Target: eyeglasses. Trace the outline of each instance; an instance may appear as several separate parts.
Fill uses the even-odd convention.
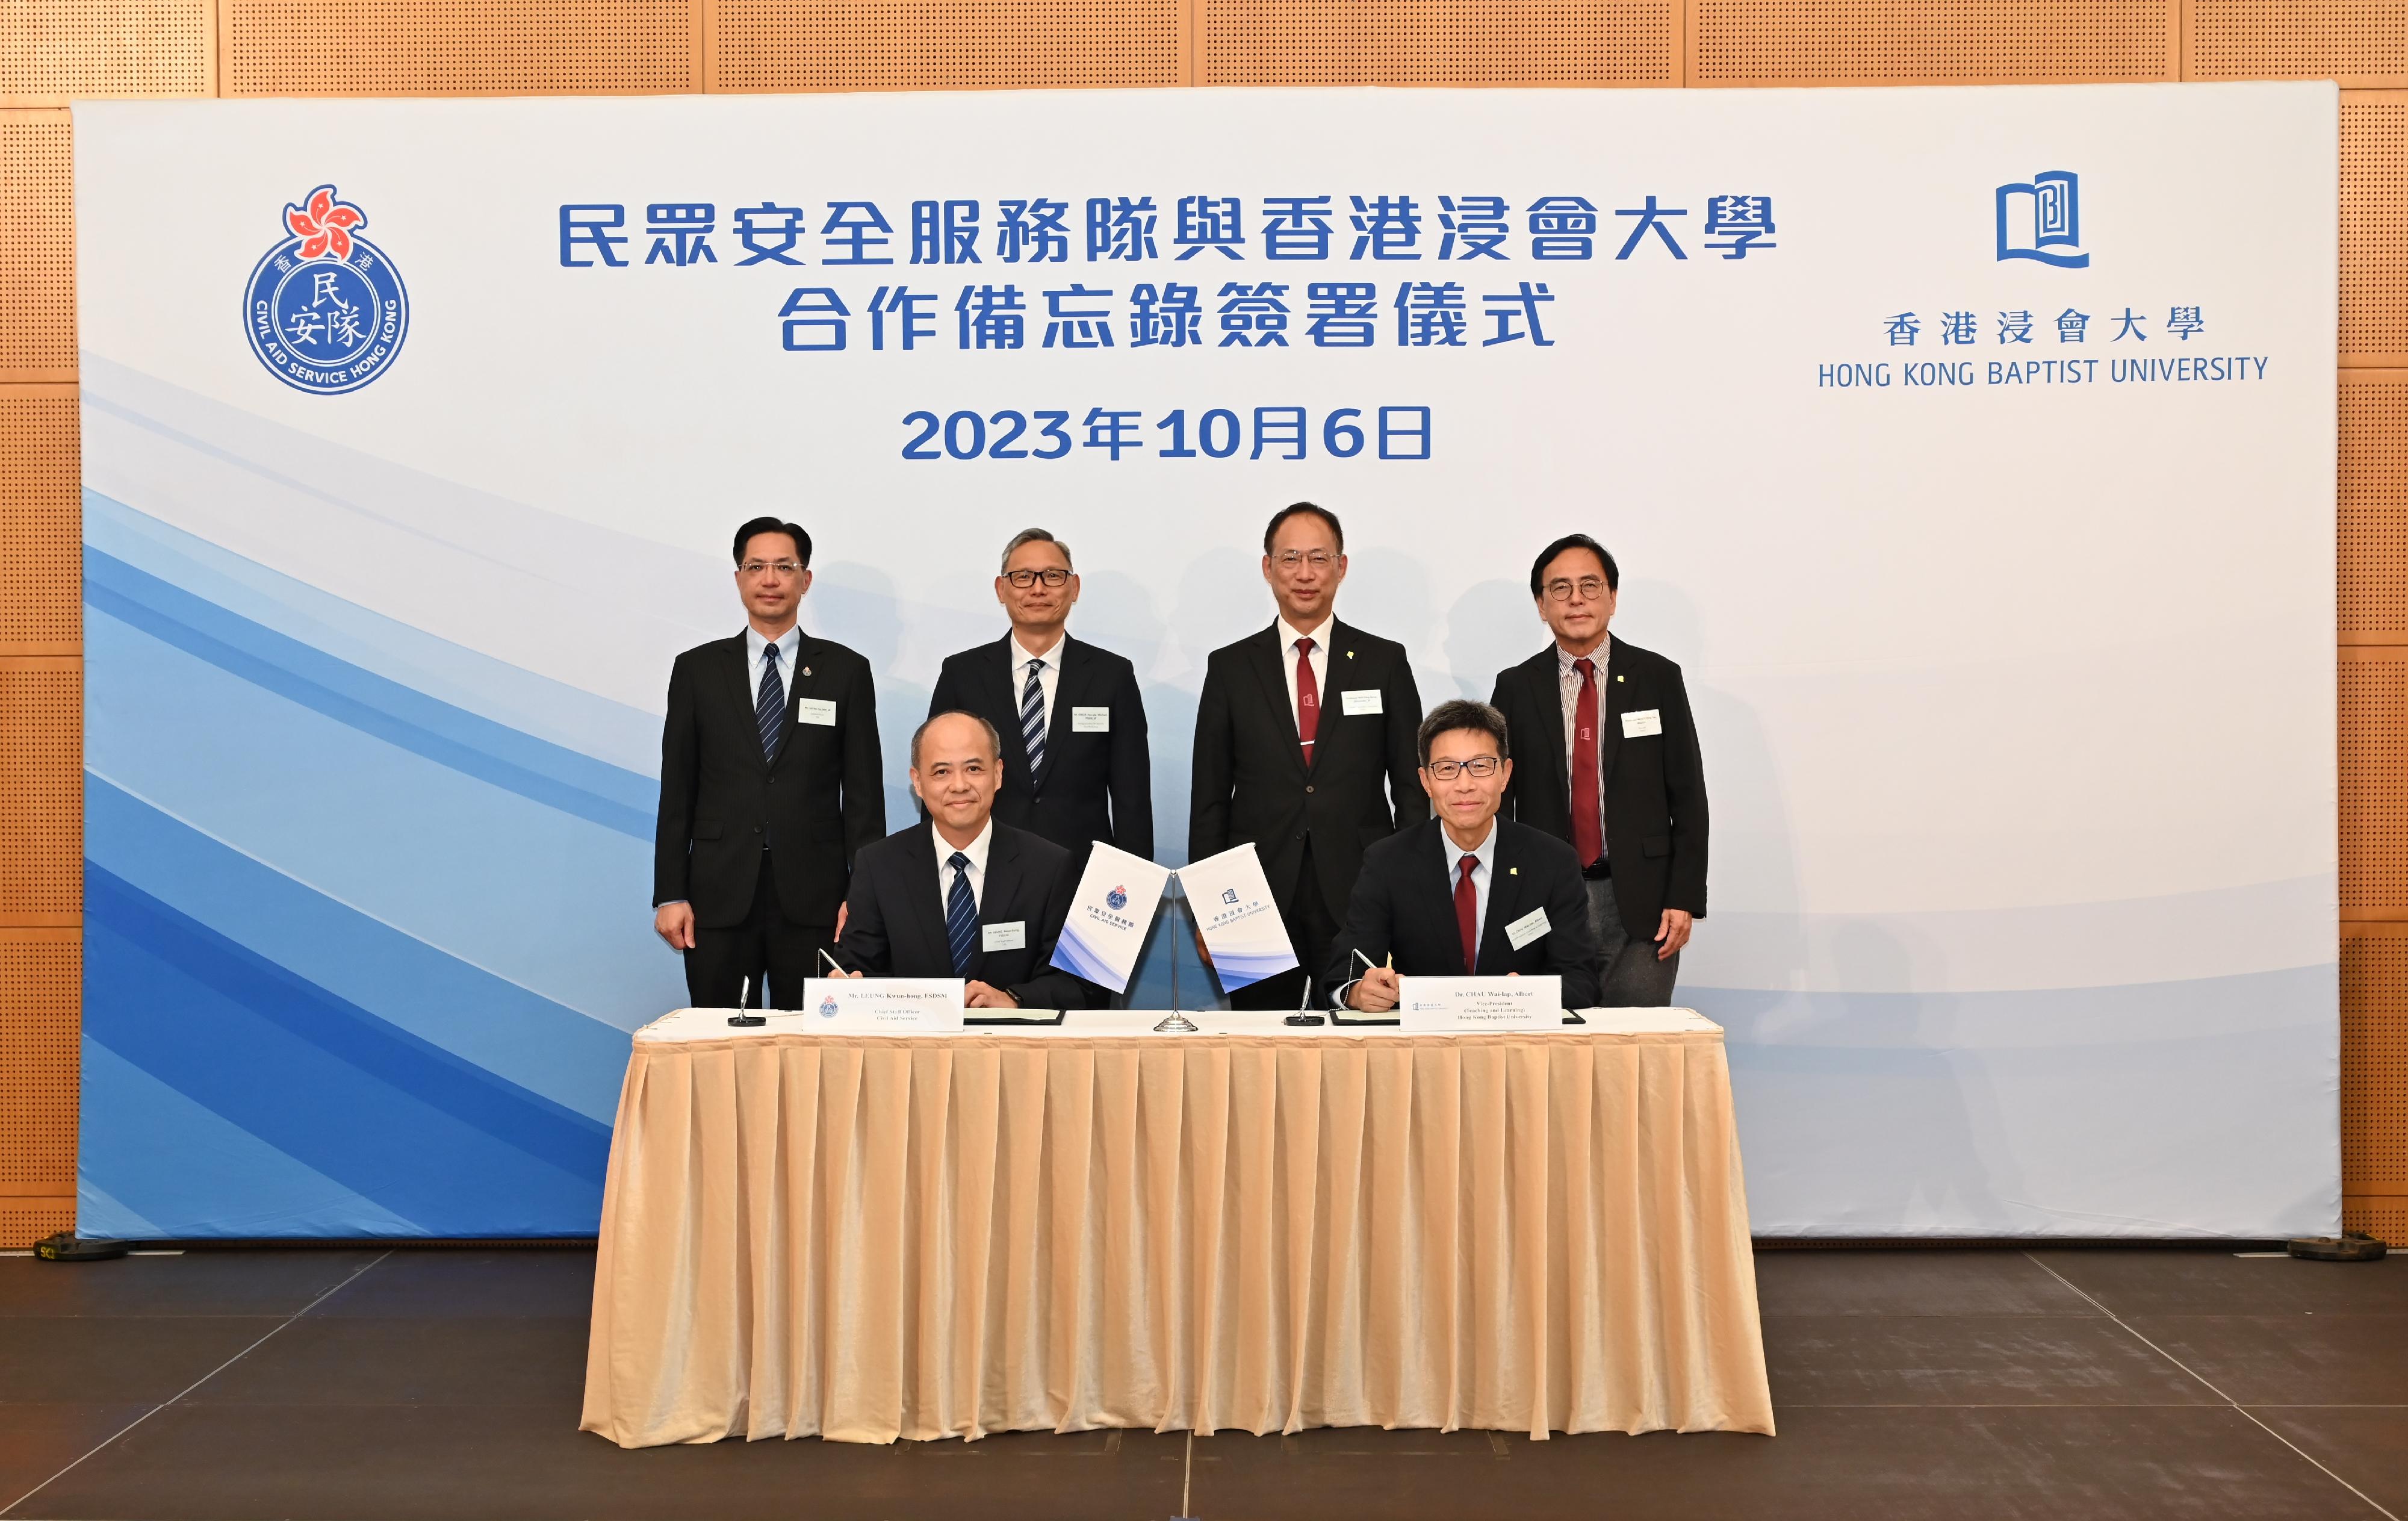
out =
[[[1484,780],[1498,774],[1503,760],[1494,755],[1475,757],[1468,760],[1439,760],[1426,763],[1424,768],[1432,780],[1444,782],[1464,775]]]
[[[800,563],[790,559],[772,562],[751,561],[744,562],[738,567],[738,573],[747,577],[757,578],[773,569],[783,576],[792,576],[801,573],[806,567]]]
[[[1053,567],[1040,570],[1023,569],[1005,572],[1004,579],[1016,588],[1025,591],[1040,582],[1048,588],[1059,588],[1066,585],[1072,574],[1068,569]]]
[[[1570,601],[1576,589],[1583,600],[1593,601],[1601,600],[1609,590],[1601,578],[1588,577],[1578,581],[1559,580],[1547,582],[1543,588],[1550,600],[1556,602]]]
[[[1274,562],[1281,569],[1293,572],[1309,564],[1314,570],[1327,570],[1340,557],[1329,552],[1322,551],[1305,552],[1288,551],[1274,557]]]

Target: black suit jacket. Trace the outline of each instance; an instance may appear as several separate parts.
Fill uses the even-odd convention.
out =
[[[1151,860],[1154,849],[1146,718],[1132,662],[1067,635],[1061,645],[1055,694],[1048,722],[1042,770],[1030,768],[1019,718],[1024,671],[1014,669],[1015,651],[1009,633],[1002,639],[953,654],[944,661],[931,697],[929,715],[953,710],[975,713],[994,725],[1002,739],[1003,782],[994,806],[994,818],[1065,847],[1082,868],[1096,839]],[[1075,732],[1072,710],[1078,706],[1109,710],[1109,732]]]
[[[980,900],[980,925],[1023,924],[1025,943],[1018,950],[977,952],[967,977],[1007,991],[1025,1007],[1066,1010],[1103,1007],[1104,990],[1049,965],[1077,885],[1068,852],[1031,833],[996,822],[994,825]],[[864,849],[857,860],[838,960],[872,977],[954,977],[933,825],[919,823]]]
[[[834,925],[856,852],[886,832],[873,679],[866,660],[849,648],[805,634],[789,669],[784,725],[774,761],[762,753],[745,636],[704,643],[678,656],[668,688],[656,832],[654,904],[686,899],[701,927],[727,927],[742,922],[752,905],[766,830],[772,842],[776,887],[784,918],[800,925]],[[796,705],[805,697],[835,702],[833,725],[796,723]]]
[[[1605,778],[1602,820],[1616,906],[1627,930],[1633,938],[1653,940],[1666,907],[1706,915],[1709,812],[1698,737],[1680,667],[1665,657],[1610,637],[1601,704],[1599,762]],[[1572,839],[1568,762],[1555,648],[1499,673],[1490,702],[1506,716],[1514,766],[1504,807],[1512,817],[1569,842]],[[1622,715],[1652,710],[1659,715],[1661,734],[1625,738]]]
[[[1487,908],[1480,932],[1477,969],[1465,969],[1452,888],[1455,854],[1436,819],[1399,832],[1367,851],[1341,932],[1324,971],[1324,988],[1331,997],[1361,972],[1355,951],[1379,966],[1393,953],[1397,972],[1410,976],[1558,975],[1567,1010],[1595,1006],[1599,989],[1598,951],[1588,926],[1586,888],[1571,848],[1547,834],[1499,817]],[[1550,932],[1515,950],[1505,927],[1541,907],[1545,910]]]
[[[1276,903],[1292,901],[1308,837],[1320,886],[1332,919],[1341,921],[1367,848],[1402,826],[1429,817],[1427,798],[1418,782],[1415,734],[1423,710],[1404,647],[1336,622],[1332,624],[1312,768],[1305,767],[1288,694],[1283,626],[1278,624],[1211,653],[1199,701],[1193,756],[1189,854],[1197,861],[1246,842],[1255,842]],[[1346,715],[1343,692],[1378,690],[1382,712]]]

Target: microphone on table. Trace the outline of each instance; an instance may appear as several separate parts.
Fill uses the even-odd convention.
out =
[[[1305,971],[1304,991],[1300,1000],[1297,1013],[1286,1017],[1283,1023],[1291,1026],[1317,1026],[1326,1023],[1325,1016],[1310,1012],[1313,980],[1309,970],[1299,968]]]

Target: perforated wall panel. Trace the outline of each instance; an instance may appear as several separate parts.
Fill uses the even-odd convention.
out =
[[[65,109],[0,111],[0,381],[71,380],[77,362],[75,345],[71,127]]]
[[[0,386],[0,654],[75,653],[79,640],[79,468],[77,400],[72,385]]]
[[[2300,78],[2339,79],[2344,83],[2408,83],[2408,8],[2396,0],[2190,0],[2185,78],[2198,79]]]
[[[80,910],[81,820],[81,660],[79,658],[0,658],[0,926],[73,925]]]
[[[215,9],[212,0],[11,0],[0,8],[0,96],[71,98],[103,96],[208,95],[213,93],[212,61]]]
[[[2343,370],[2338,394],[2337,608],[2339,634],[2344,642],[2408,642],[2408,370]]]
[[[2344,363],[2408,366],[2408,91],[2345,93],[2341,108],[2339,340]]]
[[[224,93],[229,95],[605,93],[686,92],[698,88],[698,28],[692,0],[225,0]]]
[[[2344,917],[2408,917],[2408,649],[2394,647],[2344,648],[2339,652],[2338,677],[2341,905]]]
[[[2386,925],[2345,929],[2341,943],[2342,1121],[2345,1192],[2408,1193],[2408,926]]]
[[[1703,85],[1979,83],[2159,80],[2176,78],[2176,0],[1695,0],[1689,82]]]
[[[1679,85],[1682,12],[1675,0],[1199,0],[1198,81],[1203,84],[1372,84],[1426,86]]]
[[[710,7],[710,89],[733,92],[865,89],[1135,86],[1183,84],[1182,0],[700,0]]]
[[[2345,1195],[2344,1202],[2344,1228],[2373,1237],[2395,1248],[2408,1248],[2408,1196],[2376,1197],[2354,1197]]]
[[[0,1198],[0,1250],[24,1250],[47,1235],[73,1228],[75,1222],[73,1198],[50,1199]]]
[[[0,1203],[9,1202],[8,1194],[36,1190],[71,1190],[74,1183],[79,1067],[79,996],[80,955],[78,934],[70,930],[0,929],[0,1052],[7,1055],[0,1066]]]

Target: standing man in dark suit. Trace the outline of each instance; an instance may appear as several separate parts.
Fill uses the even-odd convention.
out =
[[[1382,840],[1367,851],[1341,932],[1323,971],[1336,1007],[1380,1014],[1398,1006],[1398,976],[1555,975],[1561,978],[1563,1008],[1579,1009],[1594,1005],[1598,992],[1598,957],[1580,864],[1561,839],[1498,815],[1512,773],[1506,719],[1489,705],[1455,700],[1439,705],[1418,729],[1420,777],[1438,816]]]
[[[738,1007],[746,983],[765,972],[773,1007],[796,1009],[805,979],[837,934],[855,852],[885,832],[873,679],[866,660],[849,648],[804,634],[796,624],[800,602],[811,584],[810,535],[795,524],[766,517],[747,522],[735,536],[736,583],[749,618],[743,633],[685,651],[672,667],[665,723],[653,889],[656,933],[684,958],[690,997],[695,1008]]]
[[[1044,529],[1030,527],[1008,543],[994,589],[1012,625],[1003,639],[953,654],[944,661],[931,698],[929,714],[963,710],[983,718],[1002,735],[1002,786],[993,807],[996,819],[1066,848],[1081,870],[1097,839],[1150,860],[1154,838],[1146,717],[1131,661],[1067,635],[1067,619],[1081,592],[1068,547]]]
[[[1529,582],[1539,615],[1555,637],[1549,650],[1498,674],[1491,700],[1519,739],[1523,760],[1506,792],[1512,816],[1571,843],[1587,880],[1592,923],[1604,961],[1602,1002],[1611,1008],[1670,1004],[1681,952],[1707,906],[1708,804],[1698,738],[1679,666],[1664,657],[1609,636],[1620,575],[1612,556],[1593,538],[1577,533],[1550,543],[1534,563]]]
[[[1427,817],[1427,800],[1417,781],[1414,735],[1421,717],[1420,700],[1404,648],[1336,621],[1333,598],[1346,573],[1342,531],[1335,513],[1303,501],[1277,512],[1266,531],[1262,572],[1277,602],[1279,618],[1269,628],[1211,653],[1200,696],[1194,747],[1189,853],[1197,860],[1250,841],[1255,844],[1300,967],[1237,991],[1232,1005],[1251,1009],[1296,1008],[1326,957],[1369,845]]]
[[[1079,1009],[1103,1006],[1103,989],[1049,965],[1078,881],[1068,850],[992,817],[1006,766],[996,727],[973,713],[950,711],[929,717],[913,735],[910,775],[912,789],[931,817],[865,849],[858,858],[838,955],[849,975],[966,978],[965,1005],[972,1009]]]

